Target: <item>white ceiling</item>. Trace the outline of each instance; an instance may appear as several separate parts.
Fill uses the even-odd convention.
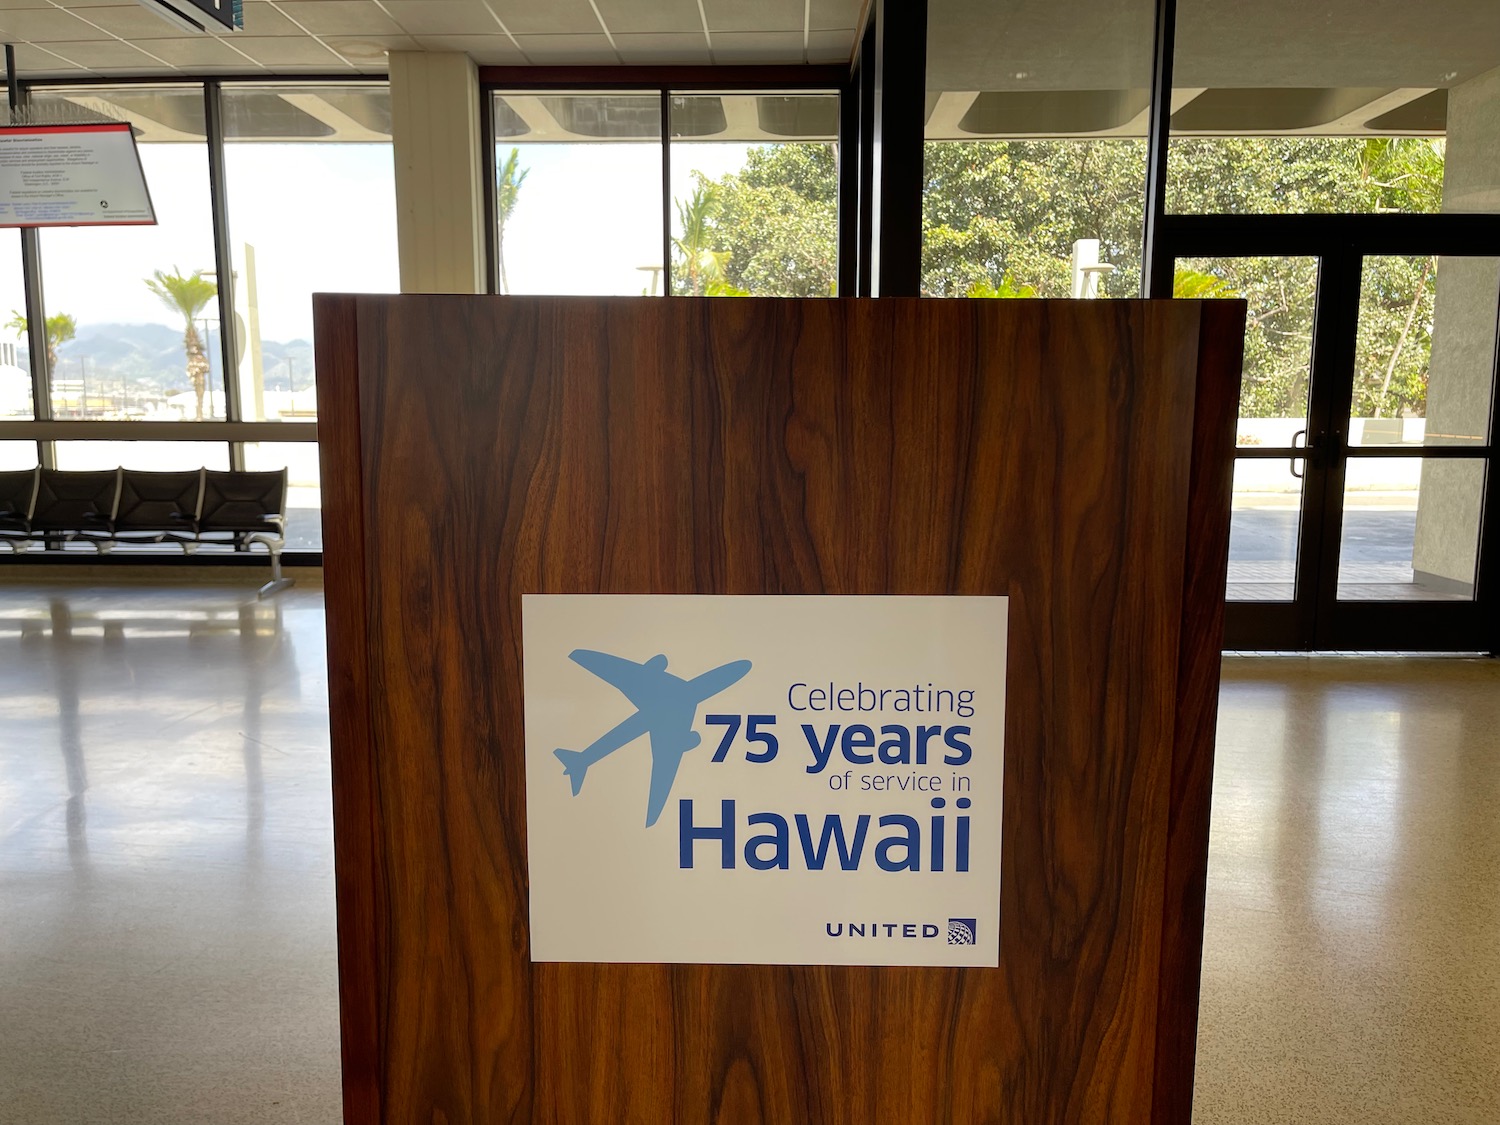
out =
[[[229,35],[183,32],[142,5],[118,0],[0,0],[0,37],[15,46],[21,77],[160,76],[187,74],[383,74],[388,50],[461,51],[484,65],[830,63],[849,61],[864,0],[245,0],[245,30]]]

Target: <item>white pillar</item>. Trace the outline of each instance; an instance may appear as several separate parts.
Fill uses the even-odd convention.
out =
[[[465,53],[393,52],[389,56],[401,292],[478,293],[486,291],[483,174],[483,146],[481,142],[477,67]]]
[[[1447,257],[1439,261],[1426,413],[1426,433],[1445,444],[1480,444],[1489,415],[1500,284],[1500,262],[1493,258]],[[1423,465],[1413,561],[1417,583],[1440,592],[1472,593],[1475,574],[1482,474],[1476,463],[1428,460]],[[1494,69],[1449,90],[1443,200],[1443,212],[1500,212],[1500,69]]]

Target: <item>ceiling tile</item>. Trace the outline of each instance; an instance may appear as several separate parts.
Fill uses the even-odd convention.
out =
[[[635,65],[650,65],[707,64],[711,61],[706,39],[702,32],[692,33],[615,34],[614,39],[623,63]]]
[[[554,65],[570,65],[608,64],[618,62],[618,57],[603,32],[598,34],[558,35],[517,35],[517,40],[530,62]]]
[[[109,34],[128,39],[188,36],[195,34],[175,29],[173,25],[154,12],[139,4],[117,5],[84,8],[77,13],[78,17],[96,25]]]
[[[588,0],[553,0],[547,3],[539,3],[534,0],[486,0],[489,6],[512,34],[554,34],[595,33],[601,30],[599,20]]]
[[[387,65],[386,54],[391,51],[416,51],[421,49],[416,40],[404,35],[361,35],[357,36],[334,36],[324,37],[323,41],[346,59],[362,68],[372,66],[382,70]]]
[[[862,7],[862,0],[809,0],[810,7],[808,25],[811,30],[853,29],[857,26]]]
[[[82,74],[82,69],[75,64],[39,47],[28,44],[15,44],[17,71],[25,77],[36,77],[62,74],[67,75]]]
[[[280,11],[301,25],[313,35],[399,35],[403,29],[369,0],[319,0],[313,3],[306,0],[282,0],[277,5]]]
[[[306,35],[293,21],[284,15],[266,0],[244,0],[244,30],[233,34],[237,36],[301,36]]]
[[[239,34],[234,37],[234,46],[256,61],[272,68],[287,66],[324,66],[331,70],[343,69],[344,65],[340,57],[313,39],[306,37],[264,37]]]
[[[748,3],[743,0],[702,0],[704,12],[711,32],[728,31],[802,31],[804,23],[804,0],[756,0]]]
[[[54,8],[49,10],[32,9],[0,13],[0,27],[9,39],[44,43],[89,41],[107,38],[98,28],[71,13]]]
[[[521,65],[527,61],[508,36],[501,34],[490,35],[448,36],[421,36],[418,41],[422,49],[430,51],[450,51],[468,54],[479,65]]]
[[[681,33],[702,32],[703,22],[696,0],[594,0],[605,25],[613,36],[622,33]]]
[[[242,54],[231,47],[225,38],[206,36],[185,36],[179,38],[143,39],[133,41],[143,50],[175,66],[191,69],[202,67],[235,68],[242,70],[254,70],[254,64]]]
[[[100,67],[92,68],[89,73],[100,77],[132,80],[147,77],[166,79],[177,77],[181,73],[174,68],[155,65],[144,67],[132,65],[117,67]]]
[[[384,7],[406,32],[413,35],[457,35],[494,33],[499,31],[499,24],[492,13],[478,0],[463,2],[456,0],[384,0]]]
[[[799,63],[803,61],[803,34],[798,32],[785,32],[716,33],[711,36],[715,61],[719,63]]]
[[[816,30],[809,32],[807,45],[808,63],[846,62],[851,61],[853,52],[855,33],[852,28],[843,30]]]
[[[75,63],[91,70],[106,68],[147,68],[164,66],[164,62],[159,61],[133,46],[117,39],[109,39],[90,42],[70,42],[49,45],[49,49]]]

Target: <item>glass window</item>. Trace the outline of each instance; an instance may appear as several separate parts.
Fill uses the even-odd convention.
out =
[[[224,470],[229,468],[228,445],[223,442],[175,441],[63,441],[56,444],[56,467],[72,471],[123,468],[147,471],[182,471],[201,468]]]
[[[1337,595],[1340,600],[1468,600],[1474,592],[1485,473],[1483,460],[1367,457],[1350,459],[1346,471]]]
[[[723,95],[694,94],[671,97],[672,289],[678,295],[832,296],[836,291],[838,258],[837,215],[838,169],[836,147],[839,101],[834,94],[779,94]]]
[[[223,91],[227,193],[234,273],[243,417],[249,420],[305,420],[316,416],[311,294],[315,292],[396,292],[399,286],[389,88],[382,84],[288,86],[226,86]]]
[[[0,471],[22,470],[32,468],[38,464],[36,443],[32,441],[0,440]]]
[[[1475,3],[1342,8],[1331,16],[1327,6],[1283,1],[1251,6],[1196,0],[1178,3],[1168,202],[1170,211],[1223,213],[1500,211],[1500,175],[1493,157],[1500,133],[1500,5]]]
[[[70,103],[131,122],[158,220],[157,226],[52,228],[40,231],[47,307],[45,311],[54,416],[65,419],[203,420],[225,418],[220,334],[203,93],[199,86],[125,86],[46,90],[35,93],[34,104]]]
[[[1303,507],[1303,480],[1291,471],[1290,459],[1239,458],[1234,461],[1232,507],[1226,594],[1229,601],[1291,601],[1295,595],[1299,532]]]
[[[1174,263],[1174,297],[1191,299],[1244,298],[1248,306],[1236,444],[1242,447],[1291,448],[1296,434],[1306,431],[1318,262],[1311,257],[1182,258]]]
[[[496,251],[499,292],[515,294],[585,294],[654,295],[661,292],[663,265],[662,137],[660,97],[656,94],[593,92],[585,94],[495,93],[492,104],[496,151]]]
[[[34,418],[28,343],[25,330],[26,317],[24,284],[19,230],[0,230],[0,316],[6,320],[4,331],[0,333],[0,418],[17,420]]]
[[[318,445],[313,442],[286,442],[282,443],[245,443],[244,448],[245,468],[254,471],[288,470],[286,550],[322,550],[321,526],[320,471]]]
[[[1350,445],[1481,445],[1486,441],[1494,383],[1496,310],[1500,305],[1500,260],[1489,258],[1418,256],[1370,256],[1363,260],[1354,388],[1349,431]]]
[[[1135,297],[1139,294],[1146,149],[1155,7],[1151,0],[1128,0],[1091,7],[1085,21],[1066,5],[1049,7],[1014,0],[983,6],[936,0],[929,7],[924,174],[922,292],[935,296]]]

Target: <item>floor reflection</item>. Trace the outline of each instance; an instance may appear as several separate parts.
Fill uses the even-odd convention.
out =
[[[324,642],[321,591],[297,588],[261,603],[252,588],[0,587],[0,953],[0,1122],[337,1121],[340,1115]]]
[[[1500,744],[1500,665],[1493,660],[1226,659],[1216,764],[1195,1108],[1196,1125],[1354,1121],[1393,1124],[1419,1120],[1492,1125],[1500,1119],[1500,945]]]
[[[282,703],[302,703],[296,645],[286,632],[281,601],[251,601],[234,607],[152,606],[92,610],[63,593],[47,597],[44,609],[0,613],[0,638],[11,638],[5,696],[18,709],[7,712],[20,743],[34,745],[47,725],[44,713],[51,700],[66,789],[65,820],[69,859],[77,870],[87,866],[89,777],[86,726],[99,732],[102,754],[109,758],[118,720],[128,715],[136,723],[154,706],[158,713],[145,729],[160,732],[159,746],[168,747],[185,722],[210,710],[218,723],[238,707],[237,741],[244,794],[244,841],[247,858],[258,849],[266,812],[263,713],[268,688]],[[200,741],[185,770],[183,760],[164,754],[140,765],[159,776],[142,778],[134,793],[150,789],[159,798],[168,783],[191,802],[201,800],[200,781],[216,785],[228,782],[219,748]],[[44,790],[52,780],[45,768],[12,776],[6,799],[18,809],[44,810],[53,806]],[[25,835],[8,837],[8,862],[25,865],[28,855],[44,871],[50,851],[46,819],[35,820],[37,847],[28,850]],[[225,823],[222,806],[215,802],[214,826]],[[193,709],[186,714],[173,714],[185,702]],[[111,821],[117,829],[125,827],[117,814]]]

